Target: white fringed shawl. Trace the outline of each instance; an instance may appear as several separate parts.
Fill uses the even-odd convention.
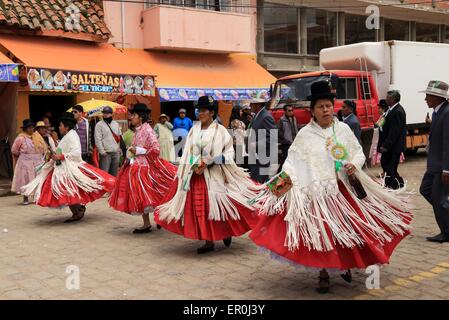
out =
[[[225,159],[225,164],[216,164],[209,168],[205,168],[204,175],[208,190],[209,210],[208,219],[218,221],[224,221],[229,218],[236,220],[240,219],[239,212],[231,200],[235,200],[242,205],[248,208],[252,208],[247,202],[256,196],[256,186],[244,169],[237,166],[234,161],[233,141],[231,136],[223,126],[213,122],[201,137],[201,123],[195,124],[187,137],[182,158],[177,172],[178,182],[177,192],[171,200],[157,208],[160,219],[168,221],[183,219],[184,209],[187,192],[182,189],[182,181],[188,174],[192,167],[189,163],[190,155],[198,155],[200,151],[199,144],[203,145],[203,159],[212,158],[223,155]]]
[[[338,177],[344,184],[352,197],[363,213],[363,219],[355,211],[339,190],[334,162],[326,148],[326,141],[333,136],[332,128],[322,129],[313,120],[299,132],[291,147],[283,169],[292,178],[293,186],[283,197],[278,198],[266,189],[258,197],[257,207],[261,213],[270,215],[282,213],[286,209],[285,220],[287,224],[286,246],[292,251],[298,248],[300,244],[305,245],[309,250],[326,251],[334,250],[336,243],[349,248],[359,245],[363,245],[365,241],[365,235],[370,235],[382,243],[391,241],[393,233],[402,235],[409,227],[405,221],[412,219],[405,201],[397,196],[398,192],[390,191],[375,182],[361,170],[366,160],[362,149],[350,128],[345,124],[335,120],[335,133],[338,141],[345,146],[349,154],[348,161],[355,165],[358,169],[356,174],[369,196],[362,200],[357,198],[349,183],[344,169],[338,173]],[[381,226],[380,222],[389,227],[391,233]],[[326,226],[331,231],[326,233]]]
[[[27,185],[22,188],[22,194],[26,196],[33,196],[37,203],[41,195],[41,189],[49,173],[54,169],[51,182],[53,195],[57,198],[65,194],[70,196],[79,195],[79,189],[89,192],[101,191],[103,179],[87,167],[81,157],[81,146],[79,137],[75,130],[70,130],[61,140],[58,146],[65,158],[58,167],[52,159],[42,167],[41,171],[37,177]],[[81,166],[83,170],[92,174],[97,179],[92,179],[86,176],[80,169]]]

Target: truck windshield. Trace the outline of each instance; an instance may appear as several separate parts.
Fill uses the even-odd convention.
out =
[[[291,103],[302,101],[306,101],[308,96],[311,94],[310,89],[312,83],[321,80],[328,80],[331,78],[328,76],[314,76],[312,77],[306,77],[284,80],[277,81],[275,87],[273,100],[274,104],[273,107],[281,107],[280,104]]]

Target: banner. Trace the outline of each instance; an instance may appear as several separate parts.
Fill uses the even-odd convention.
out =
[[[27,74],[28,83],[30,90],[37,91],[70,91],[75,92],[98,93],[136,94],[155,96],[155,85],[153,76],[118,75],[116,74],[96,73],[73,71],[53,70],[49,69],[29,68]]]
[[[206,95],[211,96],[216,100],[226,100],[231,101],[236,100],[269,99],[269,90],[262,88],[249,88],[237,89],[215,88],[158,88],[160,99],[161,102],[168,101],[195,101],[199,99],[199,97]]]
[[[18,65],[14,64],[0,64],[0,82],[19,82],[19,72]]]

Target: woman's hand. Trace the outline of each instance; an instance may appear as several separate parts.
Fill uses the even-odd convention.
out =
[[[206,164],[203,162],[201,162],[199,166],[194,169],[194,171],[197,175],[201,175],[203,174],[206,167]]]
[[[56,161],[64,159],[63,158],[62,154],[54,154],[51,156],[52,160]]]
[[[129,148],[128,151],[134,155],[136,154],[136,147],[133,146]]]
[[[353,175],[357,170],[357,169],[352,163],[348,163],[344,165],[345,168],[348,175]]]

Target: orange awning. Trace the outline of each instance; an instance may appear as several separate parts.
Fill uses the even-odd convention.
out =
[[[108,86],[121,91],[112,93],[141,93],[139,92],[127,92],[141,85],[143,91],[143,78],[152,76],[148,69],[135,62],[110,44],[100,43],[88,43],[65,39],[55,39],[47,38],[4,35],[0,35],[0,45],[17,57],[28,68],[29,83],[30,81],[30,69],[38,70],[34,74],[32,80],[54,78],[53,89],[49,81],[47,87],[41,82],[42,90],[50,89],[57,90],[62,89],[64,81],[74,76],[72,91],[95,92],[99,90],[106,90]],[[98,76],[105,75],[118,76],[111,79]],[[85,86],[79,88],[75,83]],[[137,75],[142,79],[134,80]],[[153,85],[152,80],[147,83]],[[31,85],[30,90],[35,90]],[[91,89],[94,91],[89,91],[87,86]],[[59,70],[61,74],[56,75]]]
[[[185,100],[197,100],[199,96],[204,94],[212,95],[218,100],[236,100],[267,97],[270,84],[277,80],[253,59],[247,55],[239,54],[215,54],[176,52],[152,52],[135,49],[125,49],[125,54],[133,60],[153,71],[157,76],[156,84],[162,101]]]

